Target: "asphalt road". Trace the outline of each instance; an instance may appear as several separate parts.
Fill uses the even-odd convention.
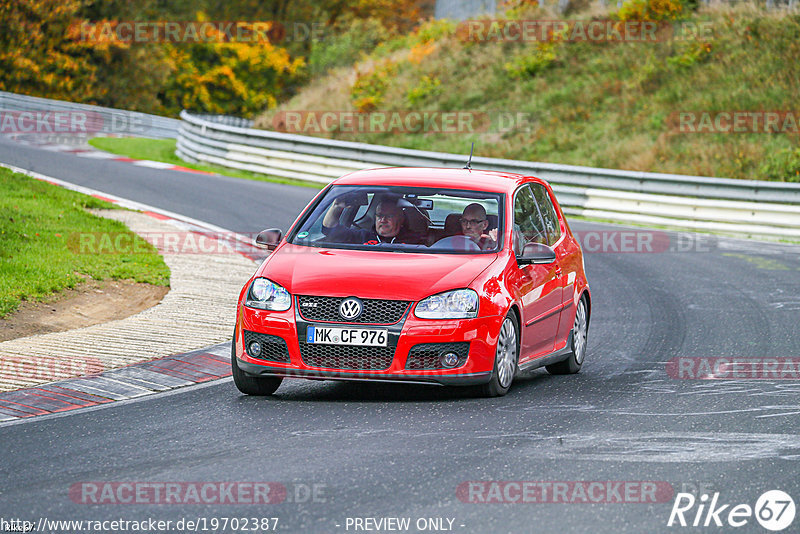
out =
[[[132,165],[126,162],[80,157],[71,154],[49,151],[18,143],[0,135],[0,161],[80,185],[175,212],[237,232],[246,233],[258,232],[266,228],[282,226],[284,230],[293,222],[299,213],[318,191],[314,188],[292,186],[212,175],[153,169]]]
[[[451,518],[454,532],[665,532],[676,492],[719,493],[718,504],[754,504],[765,490],[783,489],[800,505],[800,383],[796,380],[677,380],[667,375],[666,363],[675,357],[800,357],[800,247],[713,239],[689,251],[654,253],[586,253],[585,263],[594,298],[587,359],[579,376],[551,376],[539,370],[518,379],[506,398],[476,399],[455,388],[286,380],[273,398],[241,397],[229,380],[86,410],[0,427],[1,466],[0,515],[3,519],[125,520],[233,517],[277,517],[280,532],[357,532],[351,518],[410,517],[410,532],[417,532],[419,518]],[[194,217],[235,231],[255,231],[268,226],[287,227],[315,191],[265,183],[155,170],[20,147],[0,139],[0,160],[69,181]],[[271,481],[285,485],[289,496],[282,503],[263,505],[80,504],[70,498],[69,489],[82,482]],[[656,481],[672,489],[654,502],[463,503],[456,491],[468,481]],[[700,527],[691,530],[766,532],[751,516],[743,528]],[[623,227],[573,222],[574,231],[622,231]],[[698,509],[696,504],[685,516],[690,523]],[[800,530],[800,517],[785,532]],[[726,522],[731,505],[719,517]],[[316,486],[316,499],[306,496]]]

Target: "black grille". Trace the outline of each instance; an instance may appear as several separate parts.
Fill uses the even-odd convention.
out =
[[[245,349],[250,357],[277,362],[282,362],[289,363],[290,359],[286,343],[284,339],[278,336],[260,333],[244,330],[244,337]],[[261,353],[256,356],[250,352],[250,344],[254,341],[258,341],[261,346]]]
[[[384,370],[390,367],[394,357],[395,347],[367,347],[309,344],[300,342],[300,350],[303,361],[307,366],[338,369],[361,370]]]
[[[394,324],[401,320],[410,302],[406,301],[371,299],[361,299],[363,304],[363,312],[356,320],[345,320],[339,314],[339,306],[344,297],[298,296],[298,309],[303,318],[310,321],[318,321],[346,323]]]
[[[469,342],[452,342],[450,343],[428,343],[418,344],[412,347],[409,352],[406,364],[406,369],[421,370],[444,369],[459,367],[466,363],[469,350]],[[446,367],[442,365],[440,360],[441,356],[448,352],[453,352],[458,355],[458,363],[452,367]]]

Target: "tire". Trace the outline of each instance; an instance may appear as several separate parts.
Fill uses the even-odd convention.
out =
[[[510,311],[503,321],[498,338],[496,353],[491,380],[481,388],[481,395],[488,397],[503,396],[508,392],[518,369],[519,345],[519,324],[514,312]]]
[[[589,317],[585,298],[582,297],[579,302],[577,308],[571,336],[571,352],[568,358],[560,362],[545,367],[550,374],[557,375],[574,374],[579,372],[585,359]]]
[[[278,388],[281,384],[283,379],[280,377],[254,377],[247,374],[239,368],[236,358],[236,335],[235,331],[231,347],[231,358],[232,374],[234,382],[238,390],[246,395],[259,396],[265,396],[272,395]]]

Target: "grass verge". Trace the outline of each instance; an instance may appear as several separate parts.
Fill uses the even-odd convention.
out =
[[[795,118],[800,100],[800,12],[765,10],[754,5],[717,5],[691,10],[692,2],[669,0],[637,0],[624,3],[625,10],[643,5],[656,9],[671,5],[681,8],[679,18],[663,28],[656,41],[613,42],[560,39],[521,42],[492,38],[468,40],[455,24],[440,20],[423,26],[408,38],[384,43],[349,68],[335,69],[301,89],[292,99],[256,117],[256,127],[274,130],[288,129],[285,111],[332,111],[373,113],[379,128],[352,126],[357,121],[335,123],[329,128],[304,120],[290,129],[294,133],[407,148],[466,154],[475,141],[475,155],[616,169],[765,180],[800,182],[800,144],[795,119],[782,122],[781,134],[759,130],[730,133],[699,125],[701,120],[725,121],[725,114],[740,112],[790,112]],[[462,112],[476,121],[447,131],[380,120],[395,113],[428,111]],[[541,2],[514,2],[518,5],[540,6],[518,17],[529,21],[562,19]],[[585,22],[599,16],[600,20],[622,16],[613,12],[598,14],[590,7],[567,17]],[[672,34],[671,28],[703,28],[703,34]],[[690,128],[679,128],[681,116],[693,117]]]
[[[325,184],[278,177],[246,171],[242,171],[221,166],[189,163],[175,155],[176,139],[168,139],[137,138],[129,137],[118,138],[106,137],[97,137],[89,140],[89,144],[97,149],[135,159],[163,162],[231,177],[270,182],[321,189]]]
[[[88,276],[94,279],[127,279],[168,287],[170,271],[154,247],[133,233],[122,223],[102,218],[87,212],[87,208],[114,209],[110,203],[37,180],[0,167],[0,190],[4,191],[0,199],[0,319],[16,310],[22,300],[40,300],[65,288],[73,288]],[[81,253],[76,244],[81,233],[109,232],[113,235],[128,234],[134,253]]]

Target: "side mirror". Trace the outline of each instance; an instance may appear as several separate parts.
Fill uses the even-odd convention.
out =
[[[547,264],[554,263],[556,259],[555,251],[550,247],[546,245],[538,243],[528,243],[523,248],[522,255],[517,257],[517,261],[519,265],[536,264]]]
[[[276,249],[282,238],[282,231],[276,228],[272,228],[261,231],[256,237],[255,244],[258,246],[272,250]]]

